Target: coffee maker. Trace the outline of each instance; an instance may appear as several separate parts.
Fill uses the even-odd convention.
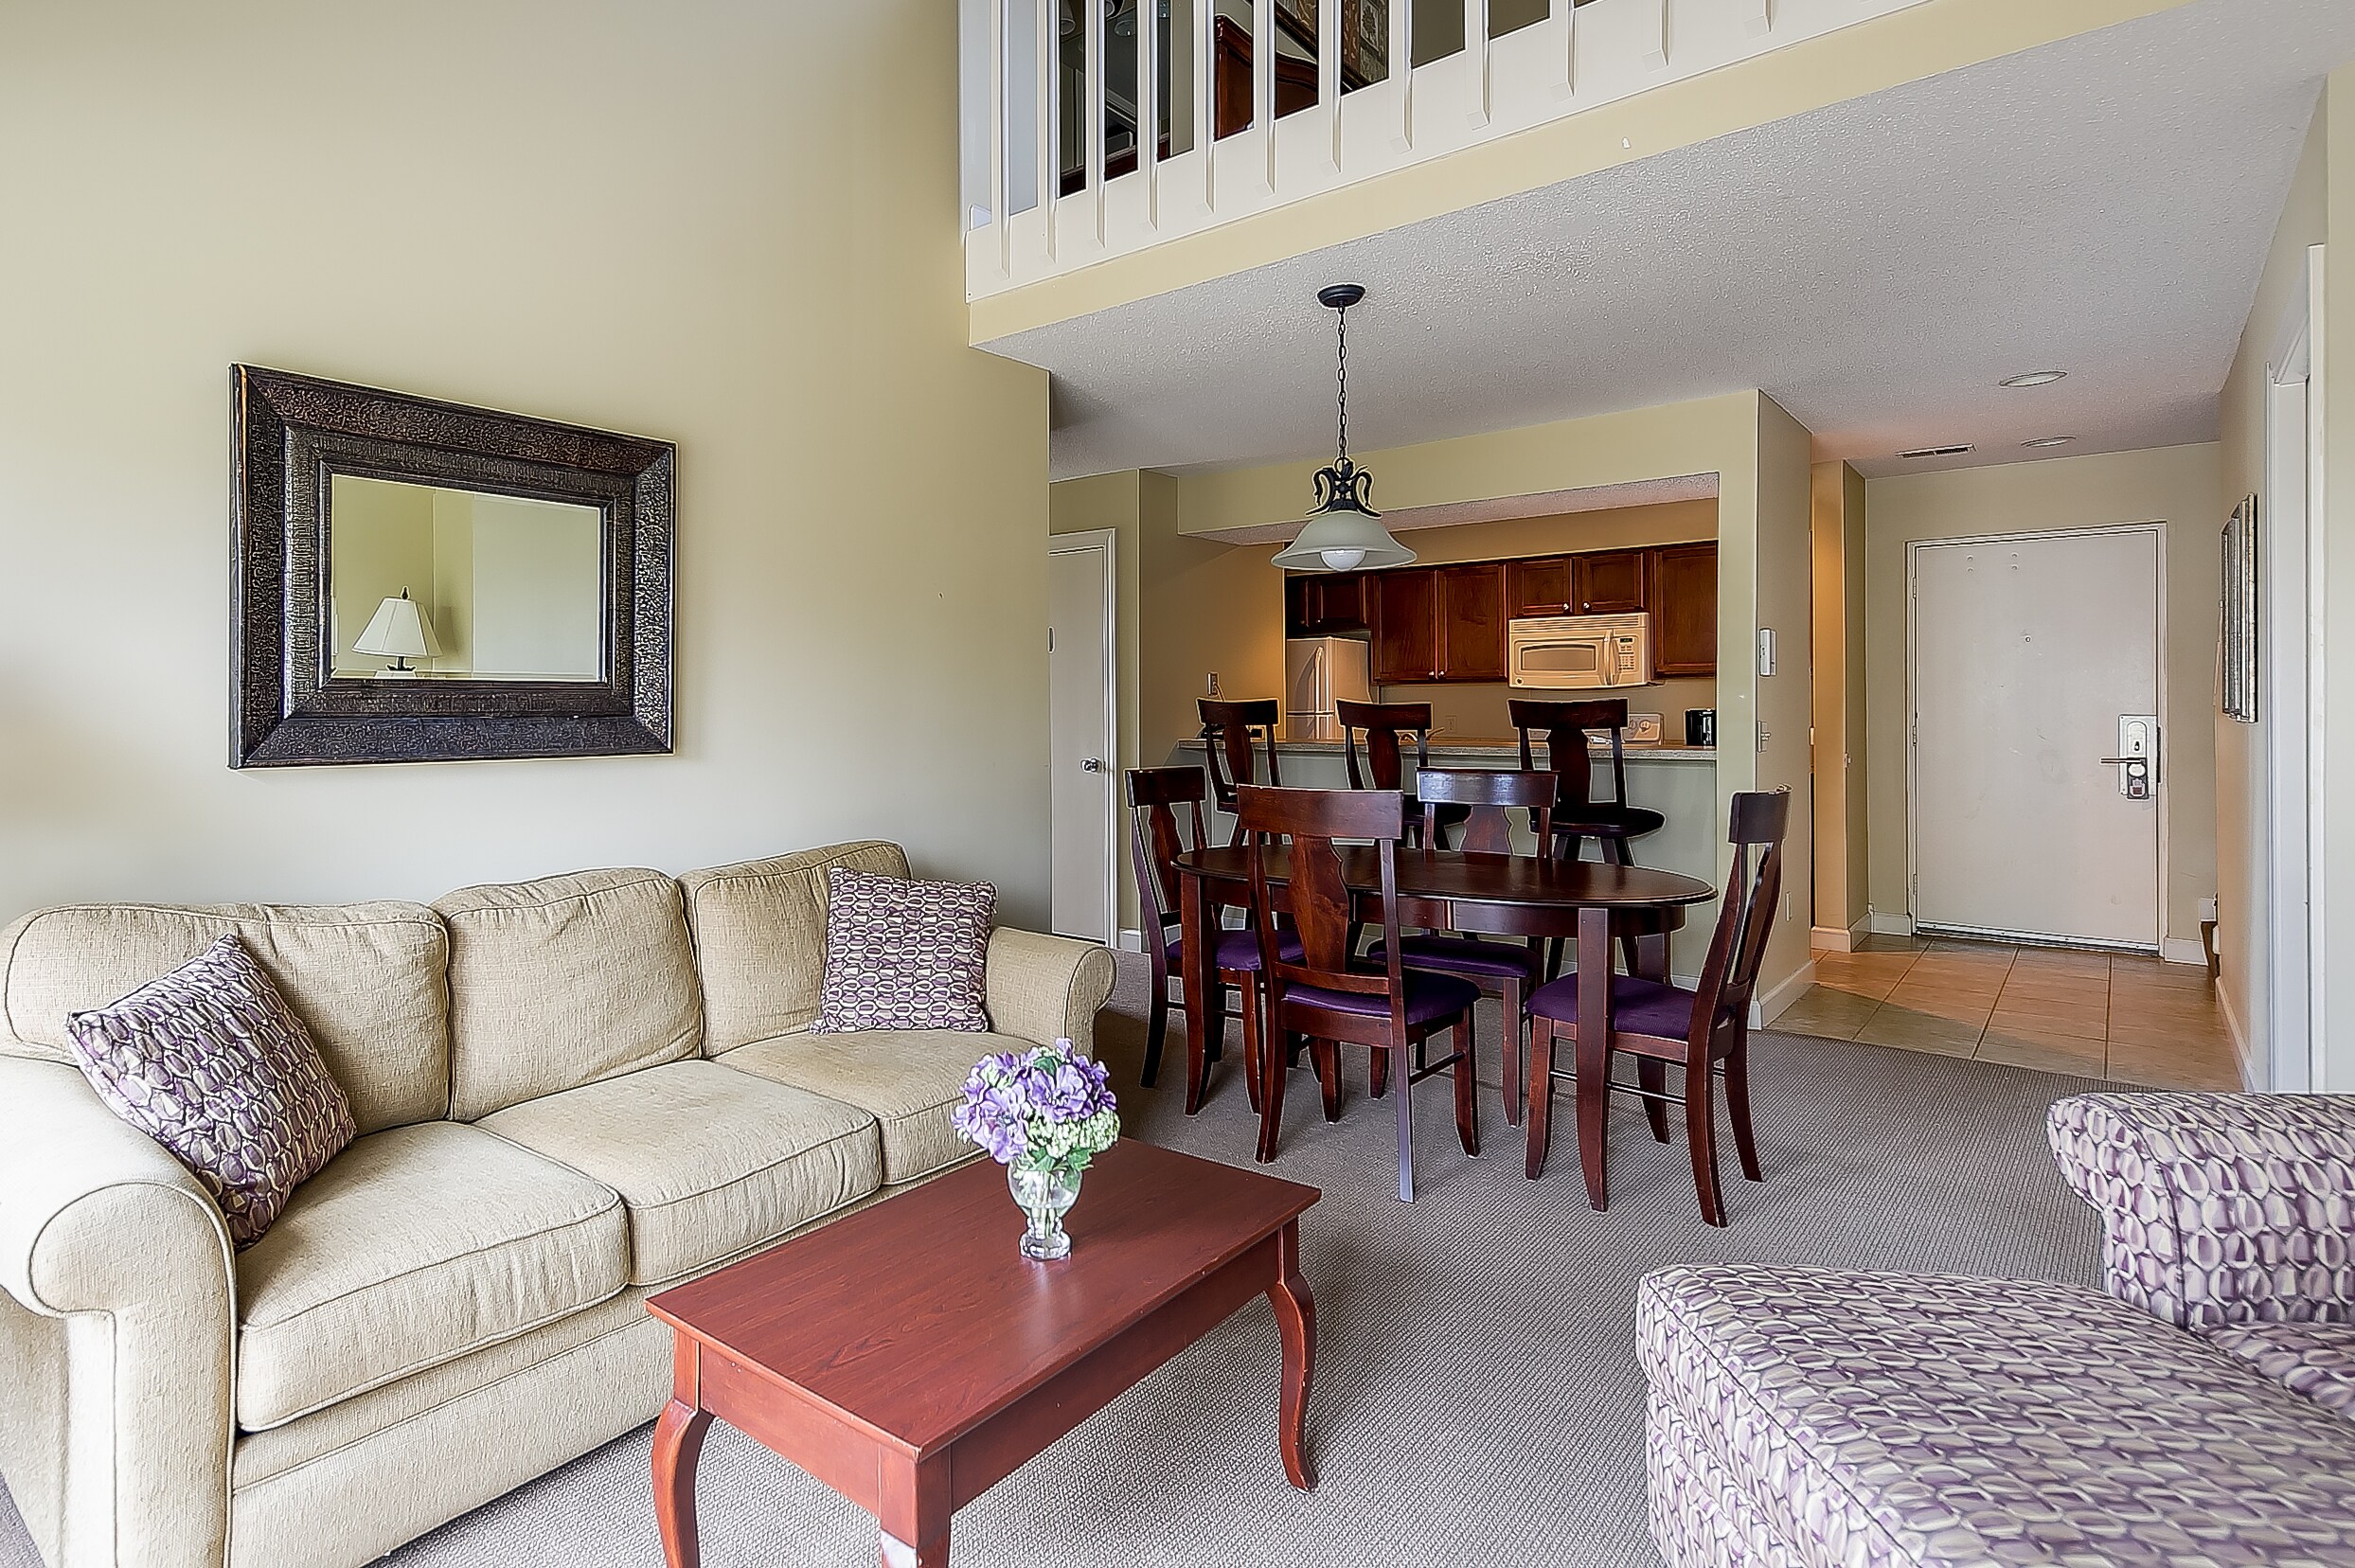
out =
[[[1714,748],[1717,743],[1717,711],[1713,708],[1698,708],[1686,710],[1686,745],[1696,748]]]

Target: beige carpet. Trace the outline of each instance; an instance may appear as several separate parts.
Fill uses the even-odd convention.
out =
[[[1640,1381],[1630,1345],[1636,1282],[1647,1270],[1681,1261],[1752,1260],[2096,1280],[2098,1234],[2091,1214],[2061,1186],[2043,1143],[2042,1114],[2052,1097],[2087,1085],[2025,1069],[1846,1042],[1764,1035],[1754,1043],[1765,1184],[1743,1184],[1725,1150],[1731,1228],[1715,1232],[1698,1222],[1683,1144],[1653,1145],[1632,1103],[1614,1120],[1614,1209],[1589,1211],[1571,1158],[1531,1185],[1492,1094],[1482,1098],[1486,1153],[1469,1160],[1455,1144],[1445,1085],[1434,1079],[1418,1095],[1418,1203],[1395,1201],[1389,1105],[1365,1098],[1362,1063],[1341,1123],[1322,1123],[1305,1074],[1292,1100],[1279,1172],[1327,1191],[1304,1223],[1304,1269],[1318,1297],[1321,1346],[1309,1430],[1323,1484],[1305,1496],[1285,1486],[1273,1445],[1278,1351],[1270,1310],[1258,1302],[957,1516],[954,1560],[971,1568],[1125,1568],[1130,1565],[1349,1564],[1658,1567],[1644,1523]],[[404,1568],[642,1568],[661,1562],[648,1495],[648,1435],[643,1430],[432,1534],[389,1559]],[[874,1562],[873,1523],[784,1463],[723,1428],[708,1444],[700,1482],[707,1568]],[[1157,1142],[1235,1163],[1248,1161],[1254,1125],[1238,1080],[1224,1079],[1199,1118],[1184,1117],[1169,1071],[1160,1092],[1130,1096],[1132,1130]],[[13,1518],[0,1510],[0,1568],[30,1568],[34,1559]],[[1105,1055],[1133,1064],[1142,1026],[1108,1018]],[[1118,1002],[1134,1011],[1142,989],[1131,971]],[[1482,1049],[1494,1077],[1493,1011]]]

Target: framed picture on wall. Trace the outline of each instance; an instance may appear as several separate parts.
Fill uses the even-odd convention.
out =
[[[2257,719],[2258,627],[2257,512],[2257,497],[2251,493],[2236,508],[2222,533],[2220,697],[2222,713],[2238,721],[2254,723]]]

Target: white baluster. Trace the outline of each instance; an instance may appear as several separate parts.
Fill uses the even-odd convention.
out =
[[[1341,111],[1343,81],[1341,50],[1344,29],[1342,14],[1345,5],[1353,6],[1357,0],[1321,0],[1317,8],[1317,58],[1319,112],[1327,116],[1329,127],[1329,160],[1331,171],[1339,174],[1342,165],[1342,140]]]
[[[1404,153],[1412,149],[1414,140],[1412,40],[1413,36],[1413,0],[1390,0],[1389,12],[1388,73],[1399,109],[1399,130],[1393,143],[1394,151]]]
[[[1215,116],[1215,8],[1212,0],[1193,0],[1196,40],[1192,84],[1194,103],[1194,148],[1201,153],[1204,206],[1215,211],[1216,121]]]
[[[1277,54],[1273,0],[1253,0],[1253,129],[1263,138],[1265,180],[1272,193],[1277,178],[1275,96],[1275,64]]]
[[[1576,47],[1577,44],[1576,0],[1549,0],[1549,25],[1555,27],[1561,42],[1560,57],[1561,76],[1551,85],[1550,92],[1555,98],[1566,98],[1575,95],[1577,83]]]
[[[1037,151],[1039,169],[1038,200],[1043,218],[1044,253],[1049,263],[1057,257],[1057,222],[1062,169],[1060,99],[1061,79],[1056,0],[1034,0],[1038,74],[1038,119]]]
[[[1463,0],[1465,49],[1472,56],[1478,98],[1477,107],[1467,118],[1473,127],[1486,127],[1492,117],[1492,75],[1488,0]]]
[[[1140,30],[1137,53],[1136,100],[1138,109],[1137,167],[1142,179],[1146,206],[1146,221],[1149,230],[1158,227],[1158,193],[1159,129],[1162,102],[1160,87],[1161,62],[1159,0],[1137,0],[1137,26]]]
[[[1084,117],[1082,140],[1085,182],[1093,205],[1093,231],[1099,251],[1106,240],[1106,185],[1108,83],[1103,67],[1104,7],[1102,0],[1075,0],[1084,18],[1081,30],[1085,59],[1082,76],[1081,105]]]

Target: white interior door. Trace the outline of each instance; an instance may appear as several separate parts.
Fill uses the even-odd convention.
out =
[[[2161,793],[2166,762],[2156,719],[2162,711],[2160,531],[2138,526],[1910,545],[1913,742],[1911,782],[1916,923],[1936,928],[2156,949],[2160,940]],[[2120,756],[2122,720],[2142,715],[2155,757],[2143,798],[2127,793],[2129,768],[2102,760]]]
[[[1048,573],[1050,700],[1050,918],[1055,933],[1109,943],[1114,941],[1115,740],[1111,542],[1087,535],[1090,543],[1069,545],[1060,539],[1050,547]]]

